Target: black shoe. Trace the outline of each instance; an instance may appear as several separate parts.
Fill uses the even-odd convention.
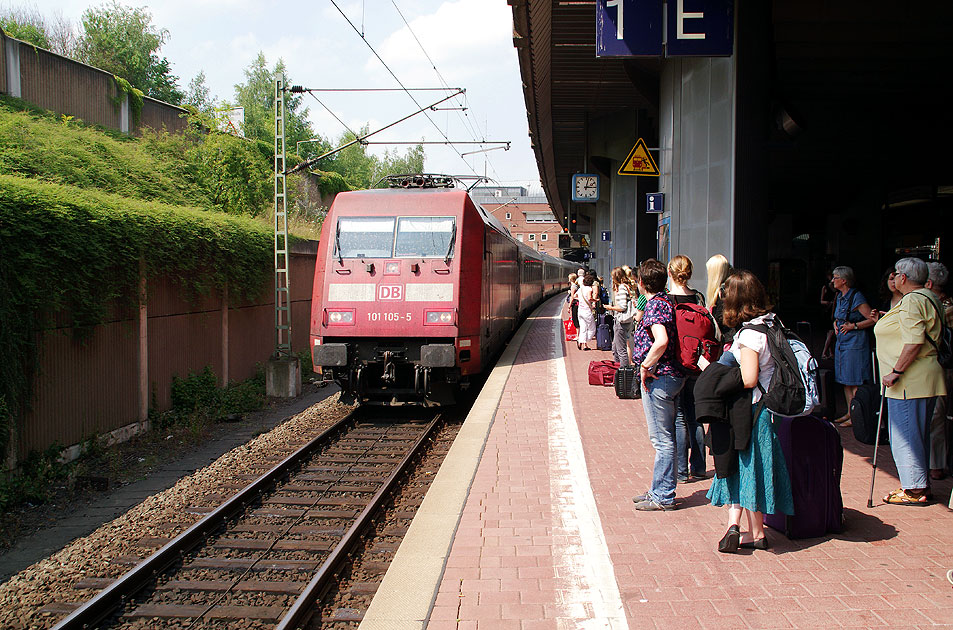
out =
[[[742,542],[739,546],[740,548],[749,549],[766,550],[770,548],[769,542],[765,536],[760,539],[748,542]]]
[[[736,525],[731,525],[728,529],[725,535],[720,541],[718,545],[718,551],[724,553],[734,553],[738,550],[740,542],[740,528]]]

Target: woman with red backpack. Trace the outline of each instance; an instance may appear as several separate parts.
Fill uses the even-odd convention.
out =
[[[685,385],[676,400],[676,414],[675,418],[677,461],[677,482],[684,483],[701,480],[707,477],[707,468],[704,443],[704,428],[695,418],[693,389],[697,379],[696,375],[688,374]],[[690,303],[705,307],[705,298],[702,293],[689,287],[687,283],[692,278],[693,264],[689,257],[677,254],[668,264],[667,269],[671,287],[668,295],[676,305]]]

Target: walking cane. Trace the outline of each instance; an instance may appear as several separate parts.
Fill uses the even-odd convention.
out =
[[[877,466],[877,456],[879,445],[879,441],[881,429],[881,425],[885,402],[885,394],[886,386],[882,385],[880,409],[878,417],[877,429],[875,439],[875,446],[872,465],[872,474],[870,488],[870,492],[867,507],[872,509],[873,505],[873,500],[875,477]]]

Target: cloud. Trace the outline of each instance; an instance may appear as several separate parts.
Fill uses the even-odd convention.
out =
[[[508,8],[504,2],[489,3],[484,0],[458,0],[441,4],[436,11],[410,20],[410,28],[403,26],[386,38],[378,48],[379,54],[403,82],[437,81],[434,64],[448,83],[455,86],[496,72],[498,63],[507,59],[512,53],[512,23]],[[386,73],[377,59],[370,59],[366,67],[369,71]]]

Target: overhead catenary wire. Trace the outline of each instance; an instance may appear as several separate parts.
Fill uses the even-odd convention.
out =
[[[418,91],[438,91],[445,92],[449,90],[457,90],[462,89],[457,87],[449,87],[445,86],[441,87],[407,88],[305,88],[301,86],[292,86],[290,92],[294,93],[317,92],[395,92]]]
[[[420,108],[420,104],[408,89],[404,85],[366,38],[348,17],[338,5],[335,0],[330,0],[331,3],[338,11],[351,27],[360,37],[368,47],[374,55],[382,64],[387,71],[403,89],[408,96]],[[449,142],[449,138],[444,132],[424,110],[424,115],[435,129],[439,132],[442,137]],[[450,145],[454,151],[466,165],[475,175],[479,175],[473,167],[466,160],[454,146]]]
[[[319,99],[313,92],[309,90],[308,93],[333,117],[350,133],[357,137],[359,134],[355,132],[339,117]]]
[[[395,0],[391,0],[395,9],[410,33],[417,43],[426,58],[435,72],[440,82],[446,87],[448,83],[437,68],[435,63],[424,47],[406,18],[398,6]],[[469,107],[468,98],[465,94],[463,98],[464,114],[457,114],[466,129],[467,128],[474,140],[485,137],[485,133],[479,133],[472,123],[472,119],[466,111]],[[497,179],[501,179],[499,175],[491,161],[484,156],[485,164],[489,164],[490,167]],[[465,155],[476,153],[474,151],[466,154],[460,154],[461,158]]]
[[[420,113],[425,113],[426,109],[432,106],[446,101],[463,92],[462,88],[461,90],[439,100],[431,105],[422,106],[416,111],[403,117],[398,120],[367,134],[360,136],[334,149],[299,164],[293,168],[285,171],[285,175],[290,175],[304,169],[308,168],[322,159],[338,152],[352,145],[365,142],[366,138],[381,132],[394,126]],[[449,138],[443,137],[449,142]]]

